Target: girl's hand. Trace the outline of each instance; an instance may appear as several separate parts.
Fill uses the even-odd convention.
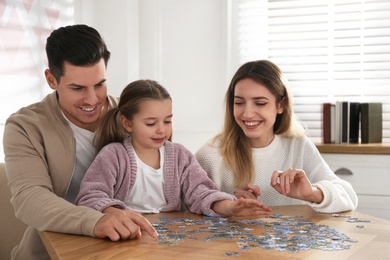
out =
[[[317,188],[312,186],[304,171],[299,169],[289,169],[283,172],[281,171],[274,171],[271,178],[271,185],[275,190],[284,195],[293,198],[311,202],[316,203],[321,203],[323,200],[323,194],[321,190]]]
[[[233,201],[229,200],[223,200],[214,202],[211,207],[215,212],[221,215],[226,216],[239,216],[262,215],[268,215],[271,209],[258,201],[254,199],[247,199],[241,198]]]
[[[249,183],[247,184],[242,186],[238,188],[234,191],[234,195],[238,198],[253,199],[255,199],[261,195],[259,186]]]
[[[270,208],[258,201],[254,199],[247,199],[241,198],[231,202],[230,208],[230,216],[240,216],[261,215],[267,215],[271,212],[271,208]]]

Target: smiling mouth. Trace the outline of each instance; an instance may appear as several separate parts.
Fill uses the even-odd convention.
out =
[[[164,138],[154,138],[153,140],[156,142],[162,142],[166,139]]]
[[[258,125],[263,121],[244,121],[244,124],[247,126],[254,126]]]
[[[91,112],[95,110],[97,108],[93,107],[95,108],[82,108],[80,109],[86,112]]]

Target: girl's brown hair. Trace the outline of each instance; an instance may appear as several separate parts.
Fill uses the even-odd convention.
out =
[[[94,142],[98,152],[106,145],[113,142],[122,142],[125,137],[129,135],[123,127],[119,119],[120,115],[124,116],[129,120],[131,120],[135,114],[139,112],[140,103],[147,100],[160,100],[171,99],[171,97],[167,90],[155,81],[151,80],[137,80],[127,85],[122,92],[120,98],[119,103],[117,108],[114,108],[108,111],[104,117],[100,126],[96,133]]]

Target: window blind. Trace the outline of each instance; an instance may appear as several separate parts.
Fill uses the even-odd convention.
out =
[[[0,86],[2,86],[0,97],[0,136],[3,137],[4,130],[6,119],[13,113],[22,107],[41,100],[46,94],[52,91],[46,82],[43,71],[47,66],[47,61],[45,50],[46,38],[50,35],[51,31],[59,27],[74,23],[74,0],[69,0],[65,1],[61,0],[55,0],[53,1],[1,1],[0,6]],[[0,162],[4,162],[3,141],[1,137],[0,142]]]
[[[390,142],[390,0],[367,0],[363,1],[349,0],[268,0],[238,0],[236,7],[239,60],[240,64],[251,60],[262,59],[269,59],[280,67],[288,79],[294,96],[293,102],[296,114],[308,131],[309,135],[314,142],[322,142],[322,103],[339,101],[362,102],[381,102],[383,111],[383,142]]]

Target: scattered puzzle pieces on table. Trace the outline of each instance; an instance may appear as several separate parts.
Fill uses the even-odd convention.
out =
[[[286,251],[294,253],[304,250],[311,250],[311,249],[328,251],[343,250],[349,249],[352,243],[358,242],[333,228],[326,225],[317,225],[310,221],[299,216],[291,217],[287,217],[279,214],[275,214],[260,220],[229,220],[228,218],[216,217],[202,217],[201,219],[183,218],[173,218],[161,217],[159,222],[154,223],[153,225],[159,234],[157,241],[161,244],[166,244],[172,246],[178,245],[182,240],[194,240],[207,242],[217,240],[230,240],[235,242],[238,248],[243,251],[249,250],[253,248],[260,248],[268,250]],[[369,221],[348,217],[348,222],[371,222]],[[226,252],[223,256],[237,256],[241,253],[233,251],[234,252]],[[345,215],[333,214],[332,217],[346,217]]]

